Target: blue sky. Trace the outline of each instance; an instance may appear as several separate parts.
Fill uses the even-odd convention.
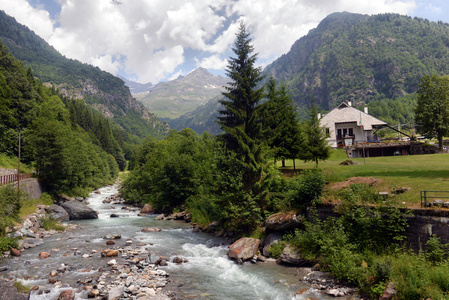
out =
[[[142,83],[150,82],[155,83],[185,75],[199,67],[203,67],[215,74],[223,75],[240,21],[244,21],[250,31],[256,51],[259,55],[258,63],[263,67],[288,51],[294,42],[304,35],[330,13],[344,11],[366,14],[374,14],[391,12],[449,23],[449,1],[445,0],[13,0],[0,0],[0,8],[34,31],[67,57],[97,66],[106,71]]]

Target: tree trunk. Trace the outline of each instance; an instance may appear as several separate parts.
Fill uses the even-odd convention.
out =
[[[293,159],[293,164],[294,170],[296,170],[295,159]]]
[[[438,140],[439,146],[438,146],[440,151],[444,150],[443,149],[443,135],[438,134],[440,135],[438,135]]]
[[[282,167],[285,167],[285,159],[282,159]]]

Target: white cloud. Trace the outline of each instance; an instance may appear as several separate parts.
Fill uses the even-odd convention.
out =
[[[14,17],[16,21],[28,27],[41,37],[46,40],[52,35],[53,29],[53,22],[50,20],[50,16],[48,12],[40,8],[36,9],[31,6],[26,0],[16,0],[12,1],[4,0],[0,0],[0,9],[5,11],[9,15]]]
[[[253,39],[254,46],[263,64],[268,63],[275,58],[288,51],[294,42],[313,28],[326,16],[337,11],[346,11],[367,14],[390,12],[405,14],[409,13],[416,7],[414,0],[373,0],[369,1],[351,0],[224,0],[90,0],[50,0],[60,2],[61,10],[57,20],[51,20],[50,15],[45,10],[31,7],[26,0],[0,0],[0,9],[13,16],[21,23],[29,27],[46,40],[65,56],[98,66],[103,69],[115,73],[123,69],[129,74],[136,74],[141,82],[156,82],[165,79],[184,63],[191,61],[199,66],[211,69],[224,68],[238,29],[240,19],[244,20]],[[202,61],[195,61],[193,57],[184,57],[189,53],[188,49],[203,52]],[[117,56],[125,59],[116,60]]]
[[[227,66],[228,61],[227,60],[222,58],[218,55],[212,55],[214,56],[207,57],[202,59],[201,61],[195,58],[196,64],[197,67],[201,67],[207,69],[211,69],[216,70],[225,69]]]

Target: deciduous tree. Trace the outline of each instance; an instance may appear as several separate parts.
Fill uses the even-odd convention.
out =
[[[442,150],[443,144],[443,137],[449,133],[449,76],[429,75],[421,78],[421,83],[417,92],[418,96],[418,104],[415,113],[415,122],[421,125],[419,129],[421,133],[438,139],[439,145],[439,149]]]

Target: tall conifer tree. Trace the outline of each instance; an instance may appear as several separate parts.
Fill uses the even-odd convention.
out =
[[[228,59],[227,74],[231,80],[226,88],[227,92],[223,93],[226,98],[220,102],[224,107],[217,119],[224,133],[221,137],[227,151],[224,158],[221,162],[221,176],[224,180],[221,184],[220,204],[223,208],[223,216],[225,223],[225,227],[236,230],[241,234],[253,231],[260,222],[265,211],[268,192],[265,184],[268,172],[267,146],[263,136],[263,124],[261,119],[263,91],[263,87],[257,89],[257,85],[262,79],[261,68],[254,67],[258,54],[253,54],[254,48],[244,25],[242,22],[233,49],[235,56]]]
[[[318,161],[328,159],[330,155],[331,149],[326,139],[326,135],[324,127],[321,126],[320,121],[318,117],[318,112],[316,103],[314,97],[312,99],[311,106],[309,112],[309,120],[305,122],[304,127],[305,140],[304,141],[304,150],[302,153],[302,158],[305,162],[309,161],[313,161],[316,163],[316,167],[318,167]]]

